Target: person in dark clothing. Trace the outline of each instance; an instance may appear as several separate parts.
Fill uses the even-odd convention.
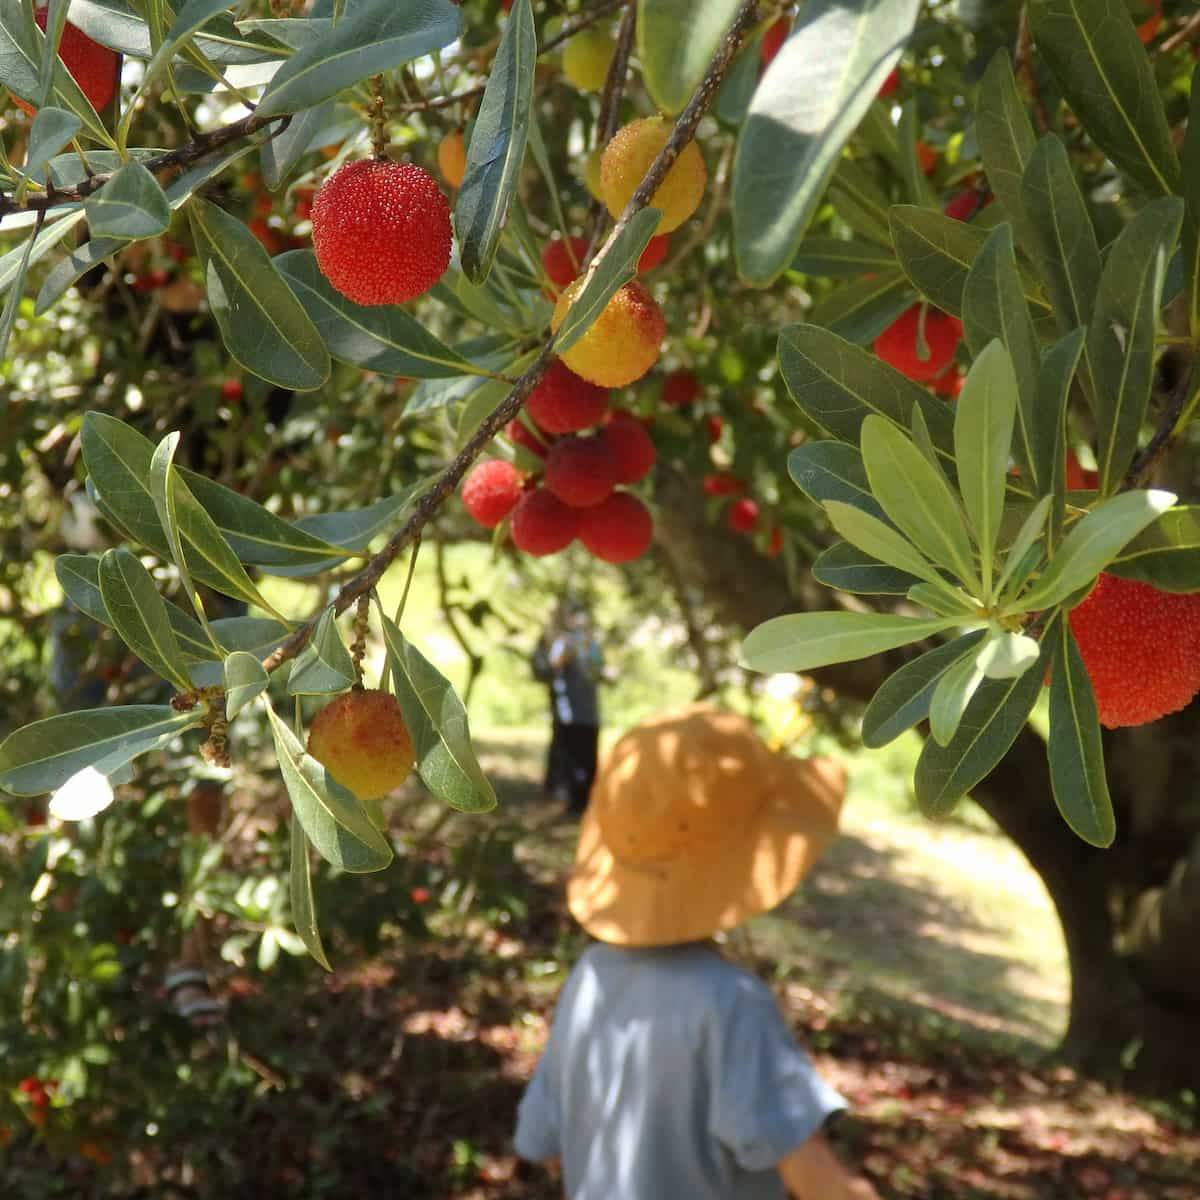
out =
[[[535,676],[549,685],[552,717],[552,736],[548,754],[545,787],[547,794],[565,801],[570,812],[583,813],[596,772],[600,718],[597,686],[603,668],[600,648],[592,633],[588,614],[581,609],[564,606],[555,622],[540,639],[533,661]]]

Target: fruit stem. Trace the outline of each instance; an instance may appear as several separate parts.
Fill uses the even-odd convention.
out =
[[[384,91],[384,75],[380,73],[371,77],[370,84],[372,97],[371,110],[371,140],[373,156],[377,159],[386,158],[387,138],[386,127],[387,115]]]

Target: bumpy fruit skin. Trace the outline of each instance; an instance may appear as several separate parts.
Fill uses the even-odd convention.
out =
[[[578,537],[593,556],[609,563],[620,564],[631,561],[645,552],[653,538],[653,519],[641,500],[627,492],[617,491],[598,506],[585,510],[581,516]]]
[[[462,484],[462,500],[469,514],[480,524],[486,528],[494,528],[511,512],[521,497],[523,481],[522,476],[512,464],[502,460],[489,460],[478,464],[471,469]]]
[[[726,520],[729,527],[739,532],[750,532],[756,527],[759,517],[759,508],[755,501],[748,498],[742,498],[732,504],[726,514]]]
[[[526,411],[541,431],[553,434],[575,433],[599,424],[608,410],[608,391],[581,378],[560,362],[555,361],[533,390],[526,403]]]
[[[450,187],[457,189],[461,186],[465,174],[466,160],[466,148],[462,130],[455,129],[440,140],[437,150],[438,169]]]
[[[636,265],[637,274],[643,274],[657,267],[665,258],[669,250],[670,240],[669,235],[661,234],[651,238],[640,256]]]
[[[599,201],[604,202],[604,195],[602,179],[602,167],[603,147],[596,147],[588,155],[584,162],[583,179],[586,189],[593,198]]]
[[[543,267],[551,281],[560,288],[568,286],[579,276],[582,263],[588,247],[587,239],[577,236],[566,238],[556,237],[546,244],[541,253],[541,259]]]
[[[958,319],[930,308],[925,318],[924,332],[929,354],[927,358],[920,358],[918,351],[918,336],[921,306],[915,305],[906,311],[875,340],[874,349],[878,356],[911,379],[922,382],[930,382],[942,375],[950,364],[962,333],[962,325]]]
[[[695,376],[689,370],[679,369],[668,374],[663,382],[661,398],[664,405],[673,408],[683,407],[693,402],[699,394],[700,388]]]
[[[604,200],[612,216],[618,218],[672,133],[672,124],[661,117],[639,119],[617,131],[604,151],[601,164],[601,183]],[[695,212],[701,201],[707,181],[706,169],[699,147],[692,141],[683,150],[650,200],[650,205],[663,213],[656,232],[665,235],[678,227]]]
[[[1200,689],[1200,593],[1167,594],[1147,584],[1101,573],[1090,595],[1069,613],[1069,622],[1095,694],[1101,724],[1109,728],[1143,724],[1185,707]]]
[[[574,508],[587,508],[600,503],[611,494],[617,481],[618,463],[612,451],[600,436],[564,438],[555,443],[547,455],[543,477],[545,488],[565,504]]]
[[[641,421],[628,412],[616,412],[602,428],[599,435],[612,454],[615,464],[615,479],[618,484],[633,484],[642,480],[654,466],[656,459],[656,448],[653,440]]]
[[[318,712],[310,727],[307,748],[309,754],[323,765],[331,776],[362,800],[379,800],[405,781],[416,762],[413,744],[396,698],[382,691],[356,689],[337,697]]]
[[[575,539],[579,529],[580,510],[568,506],[543,487],[526,493],[514,510],[510,529],[513,543],[521,551],[539,557],[555,553],[565,548]]]
[[[518,419],[513,419],[505,428],[506,435],[513,444],[523,447],[539,458],[544,458],[553,439],[549,438],[545,441],[541,441],[536,434]]]
[[[564,77],[578,91],[599,91],[604,87],[615,50],[615,43],[610,33],[594,27],[590,27],[574,35],[565,43],[562,53],[562,68]]]
[[[767,29],[760,44],[760,56],[764,68],[770,65],[790,33],[792,24],[791,18],[787,16],[780,16]]]
[[[451,248],[451,223],[448,203],[431,175],[416,165],[369,159],[344,164],[325,181],[314,199],[311,217],[313,242],[319,267],[332,286],[355,303],[365,306],[403,303],[428,291],[448,268]]]
[[[59,58],[97,113],[107,107],[116,94],[119,81],[119,55],[110,49],[97,43],[68,21],[64,26],[59,45]],[[40,29],[45,30],[48,11],[45,6],[35,11],[35,20]],[[35,112],[34,108],[23,101],[14,97],[18,106],[31,115]]]
[[[665,331],[665,321],[657,303],[643,286],[634,282],[623,286],[614,294],[601,314],[582,337],[561,355],[562,360],[579,376],[601,387],[623,387],[642,377],[657,361]],[[557,331],[581,287],[581,282],[577,281],[566,288],[557,301],[551,323],[552,330]]]

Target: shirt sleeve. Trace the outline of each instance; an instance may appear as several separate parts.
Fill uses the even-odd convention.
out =
[[[562,1149],[560,1136],[558,1103],[552,1069],[553,1035],[519,1104],[514,1141],[514,1148],[518,1156],[529,1161],[539,1161],[561,1156]]]
[[[748,980],[716,1030],[717,1046],[713,1061],[709,1132],[729,1150],[741,1167],[750,1171],[768,1170],[819,1131],[830,1114],[846,1107],[845,1099],[821,1079],[807,1053],[792,1037],[770,992],[755,980]]]

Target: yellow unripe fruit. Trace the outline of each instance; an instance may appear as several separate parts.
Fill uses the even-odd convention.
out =
[[[562,71],[567,81],[579,91],[599,91],[604,87],[615,50],[615,43],[611,35],[602,30],[590,27],[573,36],[565,43],[562,53]]]
[[[636,121],[618,131],[604,150],[601,166],[601,186],[605,203],[613,217],[619,216],[671,135],[673,125],[664,118],[655,117]],[[689,218],[699,206],[708,179],[702,153],[693,141],[686,145],[650,200],[650,205],[663,213],[656,232],[662,234],[671,232]]]
[[[456,189],[460,187],[465,174],[466,160],[466,148],[462,130],[455,130],[443,137],[437,148],[437,160],[439,170],[445,180],[451,187]]]
[[[381,691],[355,689],[334,699],[319,711],[310,727],[307,752],[325,767],[331,776],[363,801],[378,800],[399,786],[411,773],[415,759],[414,747],[395,696]]]
[[[567,367],[582,378],[601,387],[623,387],[642,377],[657,361],[665,331],[665,323],[661,310],[649,292],[640,284],[633,282],[623,286],[614,295],[596,320],[576,343],[559,355]],[[557,331],[583,285],[582,278],[569,285],[558,298],[551,322],[552,330]]]
[[[601,165],[604,148],[598,147],[590,152],[585,161],[583,178],[585,186],[594,199],[603,202],[605,198],[602,185],[601,174]]]

